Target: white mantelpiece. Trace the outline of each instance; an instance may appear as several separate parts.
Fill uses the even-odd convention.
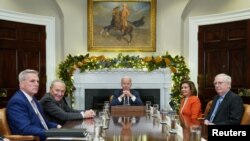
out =
[[[123,76],[130,76],[132,79],[132,88],[135,89],[160,89],[160,107],[164,107],[169,108],[170,96],[169,94],[170,92],[172,82],[171,79],[171,71],[168,69],[163,68],[165,69],[159,69],[152,72],[134,69],[122,69],[102,70],[90,71],[82,73],[79,70],[75,71],[74,76],[73,74],[74,81],[74,85],[76,89],[74,93],[75,99],[75,108],[77,109],[84,110],[85,108],[84,101],[85,103],[85,89],[120,89],[121,87],[120,83]]]

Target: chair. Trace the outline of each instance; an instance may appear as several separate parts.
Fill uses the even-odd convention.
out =
[[[30,135],[12,135],[8,124],[6,113],[6,108],[1,108],[0,111],[0,133],[6,138],[10,139],[12,141],[16,141],[14,140],[18,141],[22,140],[23,141],[38,141],[40,140],[39,137]]]
[[[244,125],[250,125],[250,105],[248,104],[244,104],[244,111],[241,121],[241,123],[239,124]]]
[[[109,99],[110,102],[110,104],[113,98],[113,95],[111,95]]]
[[[211,108],[213,101],[214,100],[210,100],[207,104],[204,112],[203,117],[206,117],[208,114]]]

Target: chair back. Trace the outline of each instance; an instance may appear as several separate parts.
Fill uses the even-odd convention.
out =
[[[207,104],[204,112],[204,116],[205,118],[208,114],[211,108],[213,101],[214,100],[210,100]]]
[[[113,95],[111,95],[109,99],[110,102],[110,104],[113,98]]]
[[[250,125],[250,105],[248,104],[244,104],[244,111],[241,121],[241,123],[239,124],[244,125]]]
[[[3,135],[11,135],[11,133],[8,123],[6,113],[6,108],[1,108],[0,111],[0,133]]]

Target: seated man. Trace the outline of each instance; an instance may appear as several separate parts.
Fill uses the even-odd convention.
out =
[[[111,101],[111,106],[120,105],[143,105],[142,101],[138,92],[134,90],[132,90],[130,89],[132,85],[132,81],[130,77],[126,76],[121,79],[121,83],[122,89],[120,90],[116,90],[113,95],[113,97]]]
[[[238,125],[240,124],[243,113],[244,108],[243,107],[243,102],[240,96],[231,91],[231,86],[232,80],[230,76],[226,74],[222,73],[217,75],[216,75],[214,79],[214,84],[215,90],[217,93],[213,100],[213,105],[212,103],[211,109],[205,119],[205,124],[208,125],[215,125],[213,124],[220,125]]]
[[[44,113],[41,106],[38,102],[35,96],[38,92],[39,86],[39,80],[38,71],[28,69],[23,71],[19,74],[19,84],[20,90],[16,91],[15,93],[8,102],[7,107],[7,117],[8,121],[11,131],[14,134],[27,135],[32,135],[37,136],[39,137],[41,141],[45,141],[46,140],[45,131],[51,128],[61,128],[61,125],[60,125],[56,123],[47,121],[44,117]]]
[[[45,114],[50,121],[53,121],[59,123],[63,125],[66,121],[71,120],[75,120],[87,118],[91,118],[95,116],[95,112],[92,110],[88,110],[84,112],[83,111],[75,110],[69,107],[66,102],[64,98],[64,95],[66,90],[66,86],[64,82],[60,80],[54,80],[51,84],[50,89],[50,93],[45,94],[41,100],[40,101],[41,104],[44,110]]]

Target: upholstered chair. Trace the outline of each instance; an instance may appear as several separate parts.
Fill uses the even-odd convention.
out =
[[[6,112],[6,108],[2,108],[1,110],[0,108],[0,134],[4,135],[4,137],[10,139],[12,141],[38,141],[40,140],[39,137],[30,135],[13,135],[10,130],[7,119]]]
[[[204,112],[203,115],[204,118],[207,116],[211,108],[213,101],[214,100],[210,100],[207,104]]]
[[[239,124],[244,125],[250,125],[250,105],[248,104],[244,104],[244,111],[241,121],[241,123]]]

